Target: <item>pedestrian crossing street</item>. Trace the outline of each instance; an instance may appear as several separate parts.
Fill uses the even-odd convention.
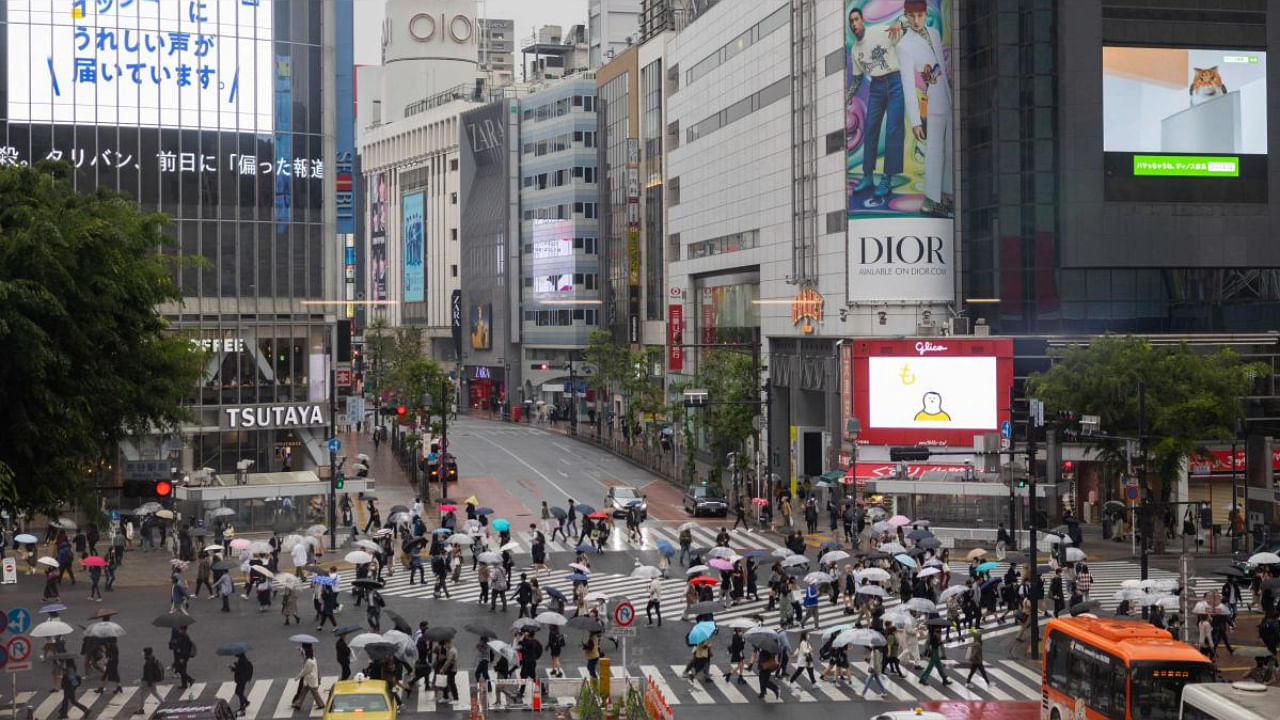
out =
[[[957,700],[1033,700],[1040,696],[1038,672],[1026,662],[1000,659],[986,664],[990,685],[976,675],[970,684],[963,683],[969,669],[949,660],[946,667],[951,684],[943,687],[935,676],[926,685],[915,681],[911,669],[904,664],[906,679],[882,675],[886,693],[868,692],[865,701],[910,702]],[[758,703],[758,678],[748,670],[744,683],[723,680],[729,664],[713,662],[711,682],[683,678],[684,664],[659,665],[636,663],[624,668],[614,665],[610,671],[616,688],[628,675],[642,681],[652,678],[672,706]],[[293,678],[255,680],[249,685],[247,694],[250,704],[244,717],[252,719],[321,718],[323,710],[304,703],[306,710],[295,712],[290,705],[298,683]],[[811,685],[805,675],[794,686],[774,676],[781,689],[781,701],[768,694],[765,704],[794,702],[807,703],[859,701],[867,670],[866,662],[852,662],[852,683],[822,681]],[[126,686],[120,694],[85,692],[77,699],[89,708],[87,715],[72,707],[69,717],[102,720],[133,717],[142,694],[139,686]],[[474,687],[473,675],[468,671],[458,672],[459,700],[452,702],[436,702],[435,693],[417,691],[406,697],[400,715],[432,714],[469,711]],[[196,683],[186,692],[174,685],[162,685],[158,689],[165,702],[227,700],[235,710],[234,682]],[[18,693],[18,707],[32,706],[35,720],[55,719],[63,694],[46,691]],[[572,682],[550,685],[567,694],[544,699],[545,703],[572,704],[577,687]],[[588,678],[586,666],[565,665],[567,677]],[[321,691],[324,697],[338,676],[326,676],[321,679]],[[159,701],[149,696],[144,706],[144,717],[151,715]],[[539,671],[543,680],[549,679],[545,667]],[[491,692],[488,702],[497,703]]]
[[[1115,597],[1123,582],[1140,576],[1139,564],[1129,561],[1109,561],[1088,564],[1093,580],[1089,598],[1099,602],[1104,612],[1113,613],[1119,602]],[[633,553],[644,564],[656,563],[656,542],[662,538],[678,548],[678,532],[675,527],[660,523],[647,523],[643,528],[643,544],[627,541],[625,529],[611,533],[606,546],[608,553]],[[605,592],[613,600],[628,598],[641,610],[648,598],[649,581],[620,574],[594,573],[588,586],[588,592]],[[778,610],[765,612],[768,579],[773,558],[761,558],[759,576],[760,601],[744,601],[715,616],[719,620],[763,614],[767,624],[778,622]],[[387,585],[382,594],[389,597],[430,598],[434,584],[428,572],[428,584],[410,584],[408,573],[399,568],[394,575],[386,578]],[[684,573],[678,557],[672,557],[671,578],[664,582],[662,605],[668,619],[683,607]],[[784,546],[774,537],[763,533],[735,530],[730,533],[730,547],[736,551],[761,549],[771,552]],[[450,600],[462,602],[478,602],[481,593],[474,573],[470,568],[470,554],[467,550],[459,583],[450,583]],[[534,536],[532,531],[512,532],[512,540],[521,547],[512,553],[517,565],[508,595],[510,600],[521,572],[528,572],[528,552]],[[555,587],[569,599],[567,610],[572,611],[572,583],[565,577],[575,571],[565,567],[537,577],[542,588]],[[849,620],[838,608],[823,604],[819,627],[826,628]],[[714,547],[717,528],[700,528],[692,530],[695,548]],[[1193,578],[1193,586],[1199,594],[1221,588],[1221,581],[1202,577]],[[548,552],[573,552],[576,541],[548,541]],[[1147,575],[1154,580],[1177,579],[1178,573],[1151,567]],[[966,565],[963,560],[952,564],[954,582],[963,582]],[[991,573],[991,578],[1002,577],[1007,567],[1003,565]],[[898,600],[889,597],[885,603],[886,610],[898,604]],[[984,629],[995,629],[999,625],[984,621]],[[1242,589],[1244,602],[1249,602],[1248,587]],[[497,546],[496,534],[489,545]],[[1043,577],[1047,595],[1048,577]],[[554,568],[556,558],[549,558]],[[1046,598],[1050,608],[1053,600]]]

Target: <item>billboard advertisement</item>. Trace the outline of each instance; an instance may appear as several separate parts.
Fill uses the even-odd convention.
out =
[[[507,277],[514,268],[510,261],[511,242],[519,242],[518,225],[519,211],[511,191],[512,150],[518,147],[518,123],[520,115],[514,101],[501,100],[462,113],[459,120],[460,284],[463,290],[462,303],[469,321],[470,353],[466,359],[467,365],[501,367],[505,358],[511,357],[506,349],[513,334],[513,319],[507,309],[521,297],[512,297],[512,284],[524,291],[523,282]],[[544,247],[536,252],[555,257],[564,251],[563,247],[549,239],[561,233],[549,233]],[[521,253],[513,253],[518,267]],[[534,262],[553,262],[552,257]]]
[[[1144,200],[1261,202],[1266,200],[1267,109],[1266,52],[1246,50],[1111,46],[1103,48],[1103,140],[1107,173],[1106,198],[1114,200]],[[1206,188],[1214,195],[1203,195]]]
[[[420,302],[424,300],[425,275],[424,258],[424,196],[421,191],[404,195],[401,204],[404,269],[403,276],[404,302]]]
[[[845,0],[846,79],[845,88],[849,300],[854,301],[887,301],[946,302],[954,299],[953,255],[954,193],[952,98],[952,0]]]
[[[535,219],[532,226],[532,291],[535,302],[539,295],[570,293],[575,289],[574,276],[573,222],[569,220]]]
[[[369,207],[370,211],[370,298],[375,301],[387,301],[387,253],[386,242],[389,199],[388,177],[386,172],[373,173],[370,191]]]
[[[492,349],[492,304],[471,306],[470,329],[472,350],[485,351]]]
[[[273,103],[272,4],[255,0],[207,0],[191,2],[7,0],[6,6],[7,38],[6,63],[7,119],[18,123],[86,124],[186,128],[266,134],[273,132]]]
[[[870,444],[972,447],[974,435],[997,431],[1002,421],[1009,419],[1009,396],[1013,380],[1012,340],[972,340],[947,337],[924,340],[857,340],[841,349],[848,357],[841,360],[852,368],[853,392],[843,391],[841,396],[853,406],[845,406],[845,418],[857,416],[863,428],[857,441]]]

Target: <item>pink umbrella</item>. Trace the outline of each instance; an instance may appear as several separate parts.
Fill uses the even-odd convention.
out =
[[[752,501],[755,505],[762,506],[766,505],[770,502],[763,498],[757,497],[752,499]]]
[[[733,569],[733,564],[727,560],[722,558],[712,559],[708,564],[717,569],[727,571]]]
[[[106,560],[99,556],[90,556],[82,559],[82,564],[89,567],[104,567],[108,564]]]
[[[454,505],[450,504],[443,504],[439,506],[440,512],[456,512],[458,508]]]
[[[232,549],[237,551],[247,549],[251,543],[248,539],[242,538],[236,538],[230,542],[230,546]]]
[[[911,523],[910,519],[903,515],[894,515],[893,517],[889,518],[888,523],[893,526],[904,526]]]

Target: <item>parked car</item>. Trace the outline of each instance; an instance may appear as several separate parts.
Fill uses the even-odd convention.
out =
[[[683,504],[685,511],[696,517],[702,515],[717,515],[721,517],[727,517],[729,509],[728,500],[715,488],[704,485],[692,485],[686,491],[683,498]]]
[[[604,505],[614,518],[625,517],[629,508],[633,505],[638,505],[642,521],[647,519],[647,505],[644,494],[637,488],[629,486],[619,486],[610,488],[606,496]]]
[[[1230,567],[1236,568],[1244,578],[1252,578],[1254,568],[1248,564],[1248,558],[1257,553],[1266,552],[1280,554],[1280,540],[1272,540],[1265,543],[1260,547],[1251,552],[1240,552],[1236,553]],[[1225,541],[1230,542],[1228,537]]]

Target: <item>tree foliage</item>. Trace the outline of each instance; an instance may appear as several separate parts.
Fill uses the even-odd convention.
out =
[[[453,383],[447,381],[447,372],[435,360],[427,356],[422,347],[418,330],[411,327],[388,328],[384,323],[375,323],[366,333],[366,352],[373,369],[366,377],[366,388],[385,401],[405,406],[407,410],[423,412],[428,427],[432,426],[432,417],[442,417],[448,410],[455,391]],[[430,404],[425,403],[426,395],[430,395]]]
[[[1206,355],[1184,344],[1155,346],[1143,339],[1128,337],[1106,337],[1084,346],[1071,346],[1051,351],[1055,362],[1049,371],[1029,377],[1026,395],[1044,400],[1047,414],[1065,410],[1099,416],[1103,435],[1137,437],[1139,433],[1138,384],[1145,386],[1145,416],[1149,478],[1162,481],[1160,498],[1167,499],[1171,483],[1177,479],[1185,457],[1201,450],[1205,442],[1231,440],[1237,419],[1243,416],[1242,397],[1249,394],[1256,378],[1270,373],[1267,364],[1243,362],[1236,353],[1225,347]],[[1126,442],[1117,440],[1095,440],[1094,446],[1113,473],[1126,466]]]
[[[656,418],[665,418],[667,409],[662,374],[654,374],[653,369],[662,358],[662,348],[651,347],[635,350],[615,343],[612,333],[606,330],[597,330],[590,335],[587,347],[583,351],[584,359],[596,367],[596,372],[588,377],[588,384],[599,392],[606,391],[622,395],[625,421],[628,427],[635,427],[640,416],[650,416]]]
[[[165,216],[141,212],[134,200],[103,190],[81,195],[71,188],[68,165],[43,163],[36,168],[0,166],[0,346],[5,349],[0,378],[5,407],[0,426],[0,464],[9,470],[0,474],[0,502],[19,509],[48,510],[63,500],[90,498],[84,479],[91,468],[114,457],[117,444],[128,436],[175,429],[188,415],[182,407],[203,374],[204,357],[185,336],[175,335],[156,307],[181,300],[180,288],[175,284],[172,258],[157,252],[172,245],[163,232]]]
[[[700,378],[708,392],[709,405],[702,410],[711,454],[712,476],[717,478],[727,468],[727,453],[736,452],[740,469],[747,460],[742,452],[746,439],[753,433],[752,420],[760,408],[755,404],[757,380],[754,374],[754,360],[750,354],[728,350],[714,350],[706,353]]]

